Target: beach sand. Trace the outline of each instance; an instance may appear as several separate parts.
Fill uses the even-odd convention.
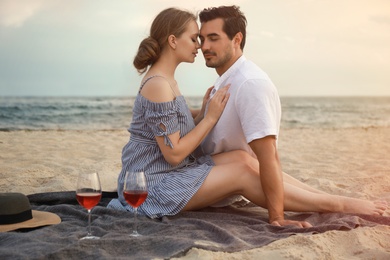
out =
[[[75,190],[77,176],[79,172],[99,171],[103,190],[112,191],[116,189],[116,180],[121,167],[121,150],[129,138],[127,130],[88,131],[50,130],[48,131],[22,131],[0,132],[0,191],[5,192],[20,192],[27,194],[46,192]],[[386,199],[390,204],[390,128],[353,128],[349,129],[282,129],[279,142],[279,151],[283,170],[291,175],[312,186],[330,193],[368,199]],[[365,227],[347,231],[331,231],[314,235],[298,235],[279,240],[260,248],[235,253],[213,252],[193,248],[182,259],[332,259],[390,259],[390,226],[379,225],[371,228]],[[384,215],[390,215],[389,209]]]

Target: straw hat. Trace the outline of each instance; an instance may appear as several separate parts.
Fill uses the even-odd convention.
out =
[[[31,207],[28,198],[24,195],[20,193],[0,193],[0,232],[4,232],[24,228],[33,228],[41,226],[51,225],[60,223],[61,221],[60,217],[54,213],[31,210]]]

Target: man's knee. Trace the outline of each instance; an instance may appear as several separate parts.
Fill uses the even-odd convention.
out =
[[[235,150],[230,152],[232,157],[237,159],[237,161],[245,161],[245,162],[249,160],[251,157],[248,152],[247,152],[243,150]]]
[[[240,162],[250,166],[254,170],[258,171],[258,161],[247,152],[243,150],[235,150],[233,155],[236,160]]]

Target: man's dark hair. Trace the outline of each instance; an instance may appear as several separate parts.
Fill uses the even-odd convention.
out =
[[[223,6],[203,9],[199,14],[200,21],[201,23],[210,21],[221,17],[224,21],[223,30],[231,41],[238,32],[242,32],[243,38],[240,47],[242,51],[245,45],[246,37],[246,29],[247,21],[245,16],[240,10],[238,6]]]

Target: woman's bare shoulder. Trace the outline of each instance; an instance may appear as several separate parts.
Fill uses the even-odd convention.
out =
[[[149,79],[148,79],[142,87],[140,94],[147,99],[153,102],[157,103],[168,102],[174,100],[175,97],[172,91],[171,87],[169,83],[165,78],[161,77],[154,77]]]

